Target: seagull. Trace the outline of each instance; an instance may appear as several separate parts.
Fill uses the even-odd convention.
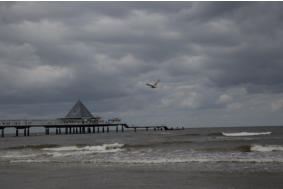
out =
[[[154,84],[146,83],[146,85],[152,88],[157,88],[157,84],[158,84],[160,80],[157,80]]]

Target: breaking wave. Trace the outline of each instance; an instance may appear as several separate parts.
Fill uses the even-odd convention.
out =
[[[15,153],[8,153],[10,154],[2,155],[0,157],[3,158],[28,158],[38,156],[35,154],[29,154]]]
[[[82,146],[84,147],[76,146],[66,146],[60,147],[44,148],[42,149],[43,151],[58,152],[58,153],[63,152],[70,152],[70,153],[74,152],[78,152],[86,154],[89,152],[92,153],[103,153],[116,152],[121,151],[124,144],[114,143],[112,144],[94,145]]]
[[[245,145],[234,148],[235,151],[246,152],[266,152],[279,151],[283,151],[283,146],[281,145],[262,145],[254,144],[252,145]]]
[[[273,132],[243,132],[229,133],[222,132],[222,135],[225,136],[251,136],[264,135],[268,135],[272,133]]]
[[[283,151],[283,146],[281,145],[252,145],[250,149],[251,151],[264,152],[279,151]]]

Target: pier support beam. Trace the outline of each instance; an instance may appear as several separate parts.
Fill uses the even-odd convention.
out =
[[[146,131],[148,131],[148,127],[146,127]]]
[[[27,133],[26,132],[26,128],[24,128],[24,135],[25,137]]]
[[[83,126],[82,129],[83,134],[85,134],[85,126]]]
[[[1,137],[4,137],[4,128],[2,128],[1,131]]]
[[[118,126],[116,126],[116,132],[118,132]]]
[[[82,127],[79,127],[79,132],[81,135],[82,131]]]
[[[49,128],[47,126],[45,129],[45,134],[48,135],[49,135]]]
[[[98,125],[97,129],[97,133],[101,132],[100,131],[100,127]]]
[[[30,134],[30,127],[27,127],[27,136],[31,135]]]
[[[107,126],[107,133],[109,133],[109,126]]]
[[[56,128],[56,135],[58,135],[59,131],[58,133],[58,128]]]
[[[88,133],[91,133],[91,129],[92,128],[88,127]]]
[[[124,126],[122,125],[121,131],[124,132]]]
[[[95,127],[93,125],[93,133],[95,133]]]
[[[18,136],[18,128],[16,128],[16,136]]]
[[[58,128],[59,133],[61,136],[61,128]]]
[[[65,127],[65,134],[68,134],[68,129],[69,128]]]
[[[102,129],[103,134],[105,130],[104,129],[104,125],[102,128]]]
[[[135,133],[137,130],[136,126],[134,129]]]
[[[78,128],[76,126],[76,134],[78,134]]]

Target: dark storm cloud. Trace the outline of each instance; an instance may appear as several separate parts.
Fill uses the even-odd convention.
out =
[[[198,120],[212,119],[219,120],[232,119],[231,124],[237,124],[237,119],[243,119],[255,124],[244,115],[254,117],[252,113],[243,114],[240,110],[252,111],[256,109],[268,119],[272,112],[283,112],[282,94],[283,90],[282,61],[283,4],[279,2],[0,2],[0,9],[0,93],[1,115],[8,118],[15,114],[19,117],[34,116],[38,117],[61,116],[64,108],[69,109],[76,99],[82,99],[93,112],[105,116],[120,116],[129,120],[167,121],[182,119],[187,123],[194,123]],[[157,79],[161,80],[159,90],[152,90],[145,87],[145,82],[151,82]],[[43,106],[46,112],[39,111],[38,106]],[[54,106],[60,106],[56,112]],[[235,115],[234,122],[230,115]],[[17,105],[19,112],[15,111]]]

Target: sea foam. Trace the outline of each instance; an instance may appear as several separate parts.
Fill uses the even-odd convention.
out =
[[[84,154],[91,153],[104,153],[121,151],[124,144],[114,143],[112,144],[94,145],[90,145],[82,147],[74,146],[67,146],[52,148],[43,148],[42,150],[46,151],[57,152],[69,152],[69,154],[72,152],[79,152]]]
[[[243,132],[229,133],[222,132],[222,135],[227,136],[251,136],[264,135],[268,135],[272,133],[273,132]]]
[[[252,145],[250,149],[251,151],[264,152],[279,151],[283,151],[283,146],[281,145]]]

